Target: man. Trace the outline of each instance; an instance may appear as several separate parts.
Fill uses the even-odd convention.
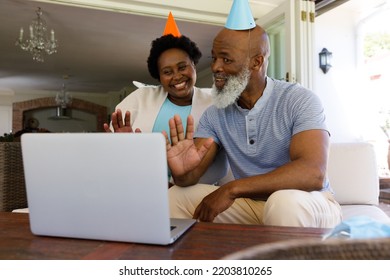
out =
[[[266,33],[260,26],[247,30],[232,30],[225,27],[214,39],[212,51],[212,70],[214,77],[213,93],[215,106],[209,107],[201,118],[195,136],[191,115],[187,121],[187,129],[185,133],[179,115],[170,120],[170,130],[171,142],[167,141],[168,162],[176,185],[169,190],[170,197],[171,217],[182,218],[192,217],[201,221],[213,222],[261,224],[286,226],[323,227],[333,227],[341,221],[341,212],[339,204],[334,200],[326,175],[329,135],[324,122],[325,118],[322,106],[317,96],[301,86],[271,79],[266,76],[269,54],[269,41]],[[212,162],[220,149],[226,151],[235,180],[220,186],[196,184],[201,176]]]

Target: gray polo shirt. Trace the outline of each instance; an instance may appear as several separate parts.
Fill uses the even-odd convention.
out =
[[[226,152],[234,177],[241,178],[267,173],[289,162],[289,146],[293,135],[306,130],[317,129],[327,130],[325,122],[325,115],[321,102],[317,95],[300,85],[272,79],[267,77],[267,85],[262,96],[251,110],[241,108],[236,103],[224,109],[219,109],[214,106],[209,107],[201,117],[195,137],[202,138],[213,137],[215,142]],[[324,190],[329,188],[328,180],[324,181]]]

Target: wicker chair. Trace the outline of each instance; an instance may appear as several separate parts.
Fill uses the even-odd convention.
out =
[[[259,245],[242,250],[229,255],[223,258],[229,260],[390,260],[390,238],[376,238],[374,239],[330,239],[322,241],[317,239],[291,240]]]
[[[27,207],[27,202],[22,155],[20,142],[0,142],[0,211],[5,211],[9,212],[15,209]]]

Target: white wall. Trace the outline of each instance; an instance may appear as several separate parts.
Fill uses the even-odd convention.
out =
[[[39,128],[43,128],[48,130],[51,132],[97,132],[97,116],[93,114],[86,112],[78,110],[67,110],[67,115],[72,117],[69,119],[61,119],[55,118],[56,114],[56,108],[46,108],[48,109],[33,110],[25,112],[24,116],[26,124],[23,126],[27,128],[27,121],[31,118],[36,118],[39,122]]]
[[[315,27],[315,43],[316,53],[315,62],[314,89],[315,93],[319,95],[324,105],[327,117],[327,123],[331,133],[331,142],[368,141],[373,143],[376,149],[379,168],[387,173],[387,163],[388,143],[385,135],[380,128],[376,121],[376,112],[371,105],[375,102],[375,95],[372,87],[370,88],[367,81],[358,67],[359,63],[358,48],[361,53],[360,45],[358,41],[359,22],[361,21],[361,15],[356,12],[341,5],[340,7],[317,17]],[[319,67],[319,61],[318,54],[324,47],[333,53],[332,67],[326,75],[322,71]]]
[[[360,90],[358,75],[356,65],[356,47],[355,24],[357,15],[340,7],[317,17],[315,25],[315,60],[314,91],[319,95],[323,102],[327,117],[327,122],[332,136],[331,138],[332,142],[339,142],[356,141],[361,139],[361,132],[357,120],[364,111],[360,101],[362,94]],[[332,63],[333,67],[325,75],[319,67],[319,61],[318,54],[323,48],[326,48],[333,53]]]
[[[11,132],[12,126],[12,103],[47,97],[55,97],[57,92],[49,91],[26,91],[14,92],[10,90],[0,90],[0,135]],[[70,92],[73,98],[76,98],[95,103],[99,105],[106,106],[108,114],[110,114],[123,97],[130,93],[123,91],[119,92],[95,93]],[[63,131],[70,131],[74,130],[81,131],[92,131],[88,124],[84,124],[82,128],[78,127],[71,128],[64,126]],[[81,122],[88,122],[90,117],[89,115],[76,116],[79,117]],[[53,107],[53,112],[55,112]]]
[[[0,104],[0,136],[3,136],[5,132],[6,133],[10,133],[10,132],[12,129],[12,108],[11,108],[8,106],[1,106]]]

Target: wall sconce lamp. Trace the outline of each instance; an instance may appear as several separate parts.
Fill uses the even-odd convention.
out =
[[[331,64],[332,52],[330,52],[325,48],[323,48],[321,52],[319,54],[319,66],[325,75],[327,73],[332,66]]]

